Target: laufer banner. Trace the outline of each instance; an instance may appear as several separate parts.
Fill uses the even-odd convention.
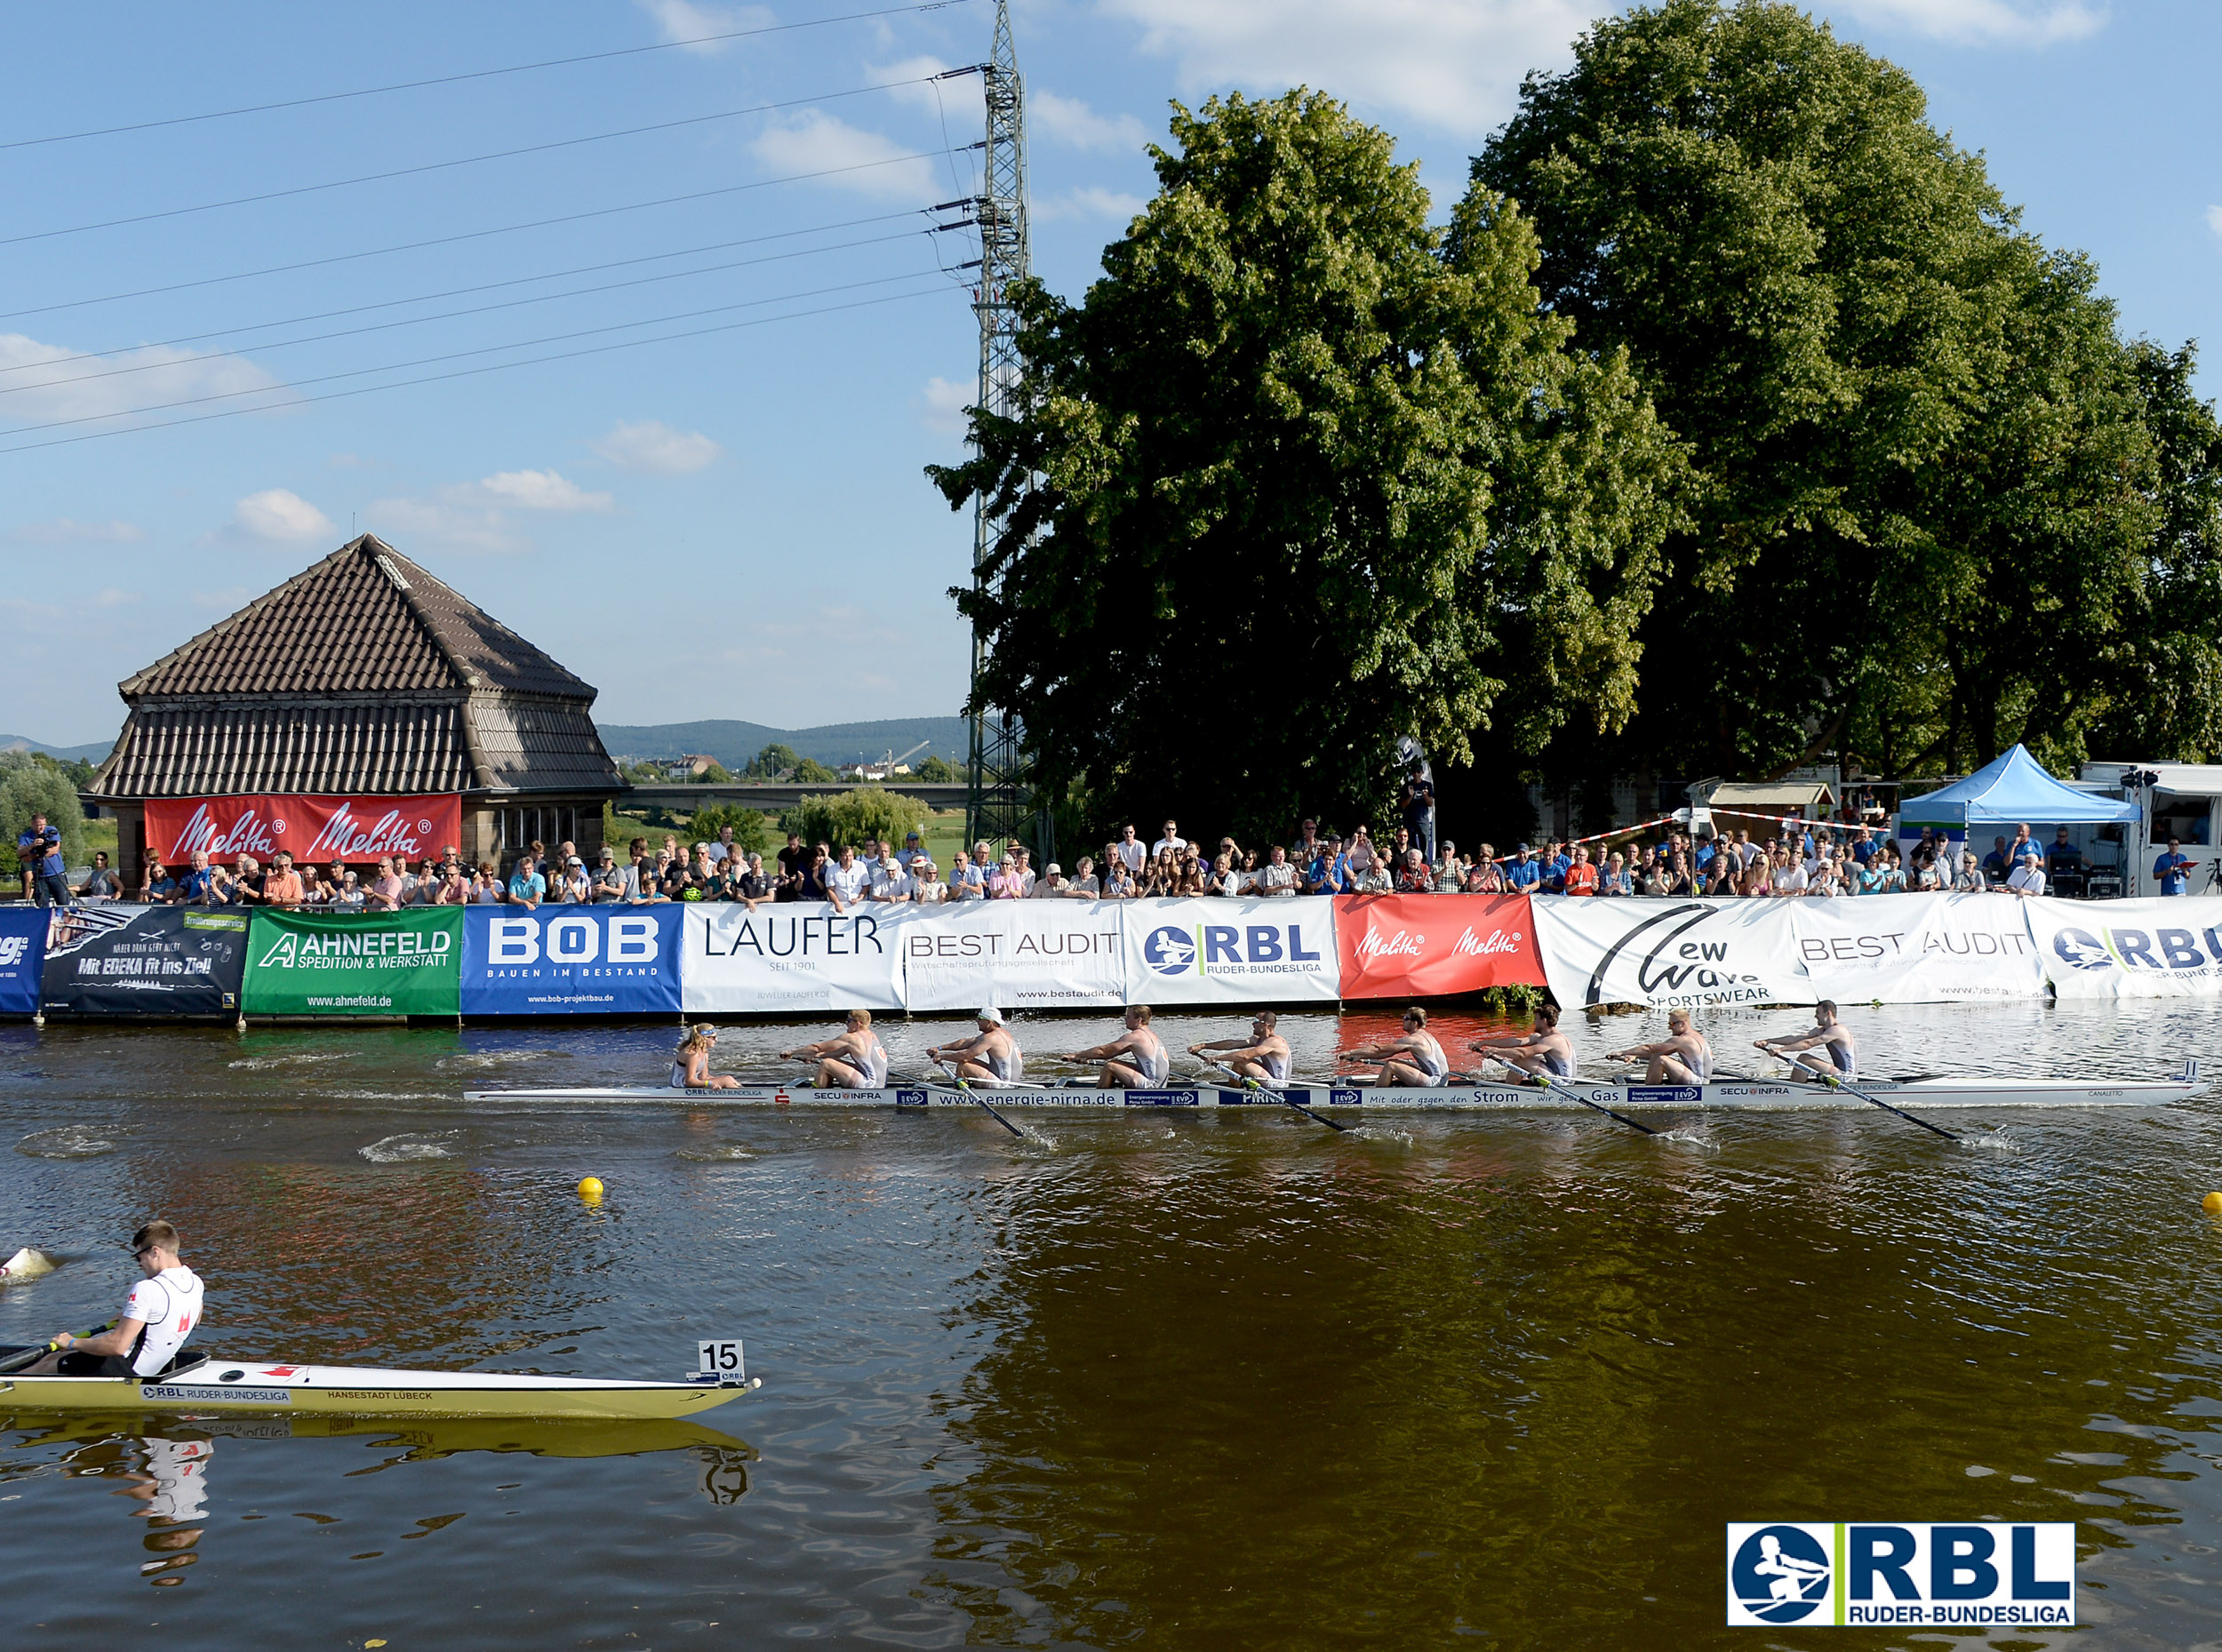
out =
[[[1115,1006],[1126,1002],[1121,903],[1047,898],[966,902],[903,927],[899,932],[905,1002],[912,1011],[974,1010],[986,1005],[1020,1010]]]
[[[2179,897],[2098,902],[2072,902],[2041,897],[2020,903],[2026,912],[2037,958],[2059,999],[2222,996],[2222,898]]]
[[[244,910],[92,903],[38,914],[48,923],[42,974],[44,1008],[50,1013],[186,1017],[236,1015],[250,931]]]
[[[1340,995],[1347,1000],[1444,996],[1509,985],[1543,986],[1545,981],[1528,896],[1363,895],[1334,897],[1335,930],[1340,962]]]
[[[900,933],[911,925],[933,922],[936,914],[914,907],[857,908],[843,915],[824,903],[773,904],[752,912],[739,903],[684,905],[680,981],[683,1010],[698,1014],[809,1013],[859,1008],[879,1010],[903,1008]]]
[[[460,798],[453,794],[395,796],[242,794],[202,798],[149,800],[146,809],[147,852],[172,866],[186,865],[196,851],[228,864],[240,853],[251,854],[265,865],[282,849],[300,863],[369,862],[394,854],[413,862],[438,856],[460,842]]]
[[[344,1016],[459,1015],[464,908],[407,908],[392,914],[339,914],[262,908],[253,912],[243,1004],[244,1013],[256,1015]]]
[[[1335,1002],[1340,995],[1340,959],[1337,946],[1335,903],[1327,898],[1253,898],[1163,899],[1135,903],[1121,914],[1128,1002],[1157,1004]]]
[[[36,1014],[40,1007],[42,964],[51,909],[34,906],[0,907],[0,1016],[29,1016]]]
[[[559,905],[530,910],[519,906],[475,905],[463,908],[460,1008],[465,1015],[642,1014],[676,1012],[681,1007],[679,965],[683,907],[676,904]]]

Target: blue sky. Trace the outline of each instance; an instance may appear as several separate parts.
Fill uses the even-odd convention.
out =
[[[109,738],[123,714],[112,684],[364,528],[377,531],[598,685],[603,719],[632,723],[726,716],[784,726],[951,712],[963,695],[968,640],[942,592],[966,573],[971,531],[923,482],[921,467],[956,457],[977,341],[956,266],[974,249],[924,233],[923,208],[968,192],[980,119],[976,81],[925,78],[986,55],[989,0],[839,22],[886,0],[425,5],[365,8],[127,4],[11,11],[12,95],[0,134],[0,543],[12,575],[0,596],[0,730],[65,745]],[[1036,272],[1072,296],[1152,186],[1144,145],[1163,132],[1168,99],[1318,84],[1395,133],[1445,208],[1528,68],[1558,67],[1596,8],[1563,0],[1019,0],[1013,13],[1027,87]],[[2130,330],[2171,343],[2213,334],[2222,257],[2222,107],[2211,92],[2222,7],[2070,0],[1847,0],[1823,9],[1841,32],[1906,66],[2044,240],[2092,253]],[[55,143],[36,139],[651,45],[591,62]],[[140,434],[63,438],[237,409],[251,411]],[[543,355],[565,358],[344,395]]]

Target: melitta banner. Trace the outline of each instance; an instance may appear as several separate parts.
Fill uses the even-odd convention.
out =
[[[1164,898],[1131,904],[1121,912],[1128,1002],[1154,1004],[1333,1002],[1340,996],[1340,962],[1336,938],[1335,902],[1314,898]]]
[[[0,1016],[31,1016],[38,1012],[41,998],[41,976],[44,946],[49,928],[50,909],[30,906],[0,907]]]
[[[242,978],[250,939],[248,914],[244,911],[178,906],[90,903],[37,914],[47,924],[42,973],[43,1006],[49,1013],[182,1017],[236,1015],[241,1004]]]
[[[2036,954],[2058,998],[2066,999],[2222,995],[2222,898],[2193,897],[2076,903],[2042,897],[2024,902]]]
[[[243,1002],[244,1013],[260,1015],[342,1016],[459,1015],[464,907],[433,908],[362,914],[325,914],[264,908],[253,912]]]
[[[616,1014],[673,1013],[681,1008],[679,965],[683,906],[562,905],[534,909],[507,906],[473,906],[463,908],[460,1007],[465,1015]]]
[[[1378,895],[1335,897],[1335,930],[1340,961],[1340,994],[1345,1000],[1452,995],[1507,985],[1545,985],[1528,896],[1444,897],[1431,895]]]
[[[1126,1002],[1121,903],[1057,899],[967,902],[899,928],[905,1003],[912,1010],[974,1010],[985,1006],[1022,1010],[1115,1006]]]
[[[853,1008],[888,1010],[903,1008],[900,930],[939,915],[914,907],[865,908],[838,914],[828,903],[767,904],[752,914],[743,904],[685,904],[680,970],[683,1009],[695,1014],[811,1013]]]
[[[244,852],[266,865],[278,850],[290,851],[300,863],[366,862],[397,854],[413,862],[440,856],[447,847],[460,844],[460,794],[355,796],[245,794],[206,798],[149,800],[145,811],[148,854],[172,866],[187,864],[194,852],[205,852],[214,860],[228,862]]]

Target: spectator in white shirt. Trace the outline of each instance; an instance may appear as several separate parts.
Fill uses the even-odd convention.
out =
[[[1177,823],[1169,818],[1164,823],[1163,835],[1150,847],[1150,856],[1153,860],[1157,854],[1170,850],[1177,857],[1188,847],[1187,841],[1177,834]]]
[[[2003,886],[2006,890],[2024,898],[2044,895],[2045,875],[2042,857],[2035,845],[2026,842],[2014,870]]]
[[[1259,869],[1253,881],[1252,892],[1262,897],[1294,896],[1298,891],[1298,876],[1296,868],[1289,864],[1284,846],[1274,845],[1267,865]]]
[[[921,853],[912,861],[910,875],[914,882],[913,899],[915,903],[926,906],[942,904],[951,898],[950,886],[939,878],[937,866],[927,855]]]
[[[837,912],[845,912],[862,899],[870,883],[870,872],[858,860],[853,848],[844,845],[841,850],[838,863],[825,869],[824,879],[827,894]]]
[[[1147,849],[1139,842],[1136,827],[1131,823],[1122,829],[1121,836],[1113,847],[1115,853],[1130,874],[1139,875],[1149,858]]]
[[[916,882],[891,852],[883,849],[882,858],[872,869],[869,897],[873,902],[899,904],[911,902],[915,895]]]

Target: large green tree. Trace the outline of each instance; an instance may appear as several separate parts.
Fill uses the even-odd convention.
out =
[[[1640,621],[1652,597],[1659,543],[1677,520],[1681,462],[1623,361],[1571,348],[1569,323],[1538,303],[1534,233],[1518,210],[1486,193],[1468,197],[1446,238],[1412,166],[1395,164],[1391,139],[1315,92],[1267,100],[1233,97],[1174,114],[1171,148],[1154,150],[1160,187],[1077,306],[1034,283],[1020,290],[1023,416],[972,415],[973,461],[930,472],[955,507],[986,491],[1005,523],[982,588],[955,593],[989,639],[980,698],[1022,717],[1045,795],[1084,798],[1097,819],[1171,810],[1252,833],[1285,830],[1298,811],[1371,811],[1387,802],[1400,736],[1457,760],[1481,730],[1533,750],[1567,723],[1616,728],[1634,706]]]

